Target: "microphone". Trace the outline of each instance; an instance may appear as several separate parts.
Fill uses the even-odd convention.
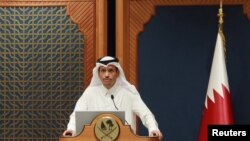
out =
[[[116,109],[118,110],[118,109],[114,101],[114,97],[115,96],[111,95],[111,98]]]
[[[111,98],[116,109],[118,112],[118,109],[114,101],[114,95],[111,95]],[[126,120],[127,119],[124,119],[126,124],[130,125],[129,124]]]

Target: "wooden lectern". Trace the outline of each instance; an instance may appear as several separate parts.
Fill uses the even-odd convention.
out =
[[[129,125],[124,125],[120,119],[116,116],[114,114],[108,113],[104,113],[106,114],[101,114],[94,118],[90,125],[85,125],[82,131],[78,136],[72,137],[67,137],[61,136],[58,141],[158,141],[158,137],[153,137],[141,136],[135,135]]]

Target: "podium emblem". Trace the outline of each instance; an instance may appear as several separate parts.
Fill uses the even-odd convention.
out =
[[[98,120],[96,123],[94,130],[95,135],[99,141],[112,141],[116,140],[119,135],[120,129],[118,124],[112,117],[106,116],[107,117],[103,117],[99,119]]]

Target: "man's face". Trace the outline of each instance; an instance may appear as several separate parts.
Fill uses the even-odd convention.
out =
[[[102,67],[104,66],[99,67],[98,73],[99,75],[99,77],[103,84],[107,89],[109,89],[115,84],[116,80],[119,75],[119,70],[113,65],[109,65],[106,67]]]

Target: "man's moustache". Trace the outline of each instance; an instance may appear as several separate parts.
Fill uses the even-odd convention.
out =
[[[106,79],[102,79],[105,80],[110,80],[112,79],[104,78]]]

